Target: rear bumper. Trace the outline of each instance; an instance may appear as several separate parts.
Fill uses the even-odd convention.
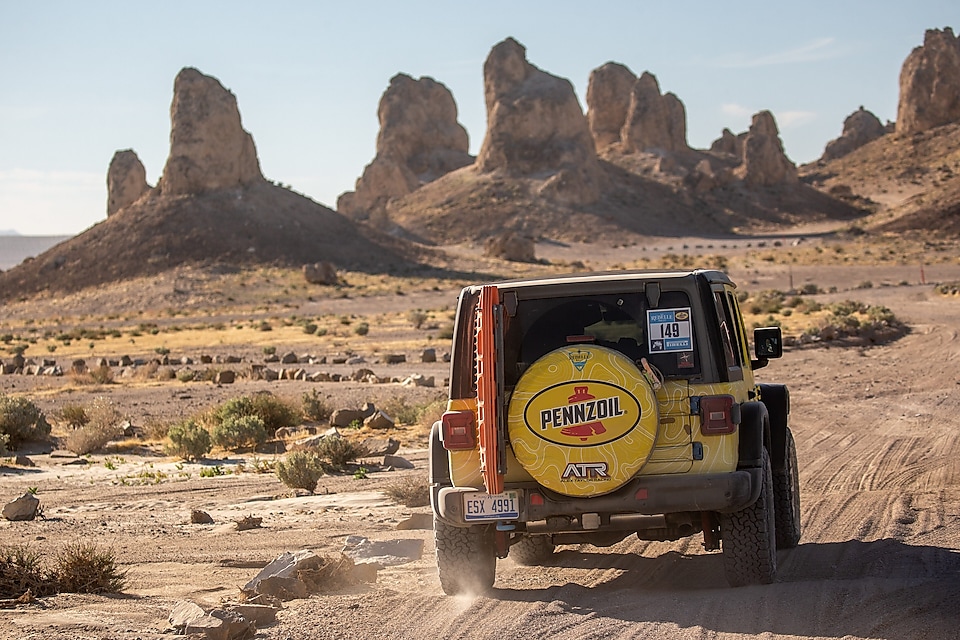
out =
[[[520,522],[535,522],[558,516],[576,517],[585,513],[658,515],[685,512],[729,512],[739,510],[753,503],[759,495],[762,477],[760,469],[745,469],[726,473],[696,475],[671,475],[638,477],[612,493],[602,496],[586,498],[569,497],[545,491],[535,485],[506,486],[520,491],[521,507]],[[470,526],[463,518],[463,494],[473,492],[475,488],[432,485],[431,496],[434,513],[440,519],[453,526]]]

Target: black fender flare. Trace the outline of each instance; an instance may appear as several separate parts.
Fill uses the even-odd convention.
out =
[[[774,473],[784,472],[787,459],[786,447],[787,441],[788,418],[790,410],[790,403],[789,390],[785,385],[775,384],[759,384],[760,394],[760,400],[766,408],[769,417],[771,466]]]
[[[758,468],[762,466],[764,448],[769,446],[770,438],[770,431],[768,411],[762,402],[752,401],[741,404],[741,422],[739,428],[739,458],[738,469]]]
[[[429,481],[430,485],[451,486],[451,481],[449,467],[449,460],[448,453],[442,444],[440,435],[441,431],[441,422],[437,421],[432,425],[429,447]]]

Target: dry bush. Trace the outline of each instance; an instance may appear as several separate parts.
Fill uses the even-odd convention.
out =
[[[144,425],[144,432],[149,440],[158,441],[164,440],[168,437],[170,429],[170,424],[156,418],[148,418]]]
[[[50,433],[51,428],[43,413],[35,403],[25,397],[0,394],[0,435],[6,435],[6,445],[15,450],[23,442],[46,438]]]
[[[258,415],[244,415],[238,416],[230,415],[211,430],[212,441],[215,446],[232,451],[238,451],[245,448],[252,448],[262,444],[269,438],[264,422]]]
[[[279,398],[268,392],[264,392],[248,396],[244,396],[228,400],[208,413],[205,421],[214,428],[229,418],[237,418],[245,416],[256,416],[264,423],[268,437],[272,437],[278,428],[296,426],[301,424],[301,410],[291,402]]]
[[[396,424],[409,425],[423,425],[430,427],[443,413],[446,409],[446,399],[442,398],[428,402],[412,404],[403,396],[398,396],[393,397],[384,404],[383,411],[393,418]]]
[[[103,549],[92,543],[78,542],[66,544],[57,557],[53,572],[61,592],[98,594],[103,593],[120,593],[125,585],[126,572],[118,567],[115,554],[112,549]]]
[[[42,571],[40,564],[40,554],[27,546],[20,545],[0,548],[0,599],[15,599],[23,596],[29,591],[34,597],[42,597],[56,593],[56,582],[48,575]]]
[[[390,498],[403,505],[409,507],[415,507],[430,505],[430,490],[425,478],[417,476],[407,476],[386,487],[384,491]]]
[[[61,420],[67,424],[71,428],[76,429],[84,426],[90,422],[90,417],[87,415],[85,407],[79,404],[67,404],[62,407],[59,413]]]
[[[327,422],[332,414],[332,409],[325,399],[314,389],[309,392],[304,392],[302,396],[302,414],[305,419],[321,423]]]
[[[66,449],[78,455],[85,455],[101,449],[112,440],[120,438],[123,434],[121,426],[123,416],[107,398],[99,397],[93,401],[87,414],[89,420],[87,424],[73,431],[65,437],[64,445]]]
[[[317,484],[325,472],[325,465],[316,453],[308,451],[296,451],[289,454],[285,460],[278,461],[275,466],[275,470],[280,481],[287,487],[303,489],[312,492],[316,489]]]
[[[369,451],[366,447],[356,442],[340,437],[326,437],[319,442],[316,448],[316,453],[319,457],[328,462],[333,469],[340,471],[344,470],[348,463],[355,461],[368,455]]]

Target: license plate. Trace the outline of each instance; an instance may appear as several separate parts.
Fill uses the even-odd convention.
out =
[[[520,516],[519,510],[520,504],[518,491],[506,491],[499,494],[492,495],[485,493],[477,492],[464,494],[463,498],[464,514],[464,519],[471,522],[482,521],[517,520]]]

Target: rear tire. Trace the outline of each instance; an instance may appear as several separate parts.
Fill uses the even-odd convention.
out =
[[[801,536],[800,494],[798,476],[798,467],[795,442],[791,432],[788,428],[786,432],[785,461],[784,470],[773,475],[776,522],[776,537],[778,549],[787,549],[796,547]]]
[[[448,596],[465,593],[480,594],[490,589],[494,583],[496,568],[496,551],[494,541],[494,532],[491,525],[480,525],[468,527],[453,527],[434,517],[434,527],[439,576],[442,589]]]
[[[510,546],[509,553],[509,557],[519,564],[525,566],[538,566],[543,564],[551,558],[554,552],[556,545],[552,543],[549,536],[541,535],[524,535],[521,539]]]
[[[759,498],[749,507],[733,513],[721,514],[721,533],[724,570],[728,583],[733,587],[755,584],[769,584],[775,581],[777,570],[775,517],[772,471],[768,453],[764,448],[762,462],[762,484]]]

